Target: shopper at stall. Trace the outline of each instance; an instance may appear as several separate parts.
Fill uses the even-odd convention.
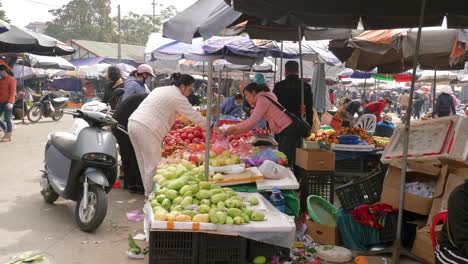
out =
[[[12,137],[12,131],[13,127],[11,118],[12,118],[13,105],[15,101],[17,81],[11,76],[12,72],[10,67],[2,60],[0,63],[0,117],[3,113],[5,123],[0,120],[0,128],[5,132],[4,136],[0,140],[0,142],[6,142],[11,141]]]
[[[406,88],[406,90],[404,90],[402,94],[398,97],[397,101],[399,106],[399,113],[400,115],[401,111],[406,111],[408,107],[409,103],[409,92]]]
[[[145,195],[149,195],[153,189],[153,178],[156,173],[157,166],[161,158],[161,152],[160,148],[164,137],[170,130],[177,117],[178,114],[184,116],[197,125],[206,127],[206,118],[193,109],[187,98],[192,91],[196,80],[190,75],[175,73],[172,77],[174,81],[174,85],[170,86],[160,87],[152,91],[129,118],[128,126],[128,130],[131,141],[134,148],[145,190]]]
[[[108,81],[105,86],[104,89],[104,94],[102,102],[109,104],[112,110],[116,109],[117,103],[118,103],[120,98],[119,97],[114,95],[114,91],[115,91],[120,88],[124,88],[124,80],[123,80],[121,71],[118,67],[114,66],[110,66],[107,70],[107,75],[106,77]]]
[[[335,103],[335,94],[333,89],[329,89],[329,98],[332,105],[336,104]]]
[[[414,113],[414,118],[419,120],[421,117],[421,113],[424,102],[424,100],[420,95],[416,95],[413,103]]]
[[[446,116],[455,115],[456,111],[452,96],[451,97],[452,90],[450,86],[446,85],[443,85],[439,90],[441,93],[437,98],[435,107],[434,112],[434,117],[442,117]]]
[[[225,132],[227,135],[244,133],[252,129],[262,118],[266,120],[272,133],[276,135],[279,146],[278,149],[286,155],[291,166],[295,164],[295,156],[296,148],[301,146],[301,138],[293,125],[293,122],[290,117],[277,106],[274,102],[278,103],[276,96],[265,86],[261,86],[255,83],[251,83],[244,88],[244,96],[254,109],[250,117],[246,120],[236,125],[229,127]]]
[[[347,112],[349,116],[354,118],[355,114],[360,110],[361,106],[364,107],[368,104],[368,100],[364,98],[359,99],[361,100],[356,100],[350,101],[352,100],[348,99],[349,100],[346,104],[344,108],[346,112]],[[346,98],[345,101],[346,103]]]
[[[279,103],[285,107],[289,112],[297,116],[297,117],[301,117],[301,113],[305,112],[306,116],[306,121],[312,124],[313,116],[313,105],[311,87],[308,83],[304,83],[304,104],[306,105],[301,105],[301,82],[304,82],[299,77],[299,64],[295,61],[288,61],[285,65],[285,74],[286,78],[282,81],[278,82],[274,87],[273,92],[278,99]]]
[[[388,104],[390,106],[392,102],[391,101],[390,99],[386,99],[382,98],[378,100],[378,101],[367,104],[364,108],[363,114],[373,114],[376,116],[377,120],[377,122],[380,122],[381,120],[381,116],[382,112]]]
[[[140,64],[138,68],[130,73],[128,78],[125,80],[124,87],[124,93],[122,96],[121,100],[124,100],[130,96],[134,94],[144,93],[148,93],[150,91],[146,87],[145,83],[148,78],[155,76],[152,67],[147,64]]]
[[[382,121],[382,122],[377,123],[375,132],[375,136],[386,137],[390,138],[393,134],[395,127],[395,126],[392,122],[392,117],[389,115],[384,115]]]
[[[441,232],[441,234],[435,254],[436,256],[436,263],[440,264],[451,263],[464,264],[468,263],[468,203],[465,202],[468,200],[468,181],[465,182],[453,190],[449,196],[447,210],[448,208],[448,214],[446,222]]]
[[[240,118],[242,117],[242,108],[241,106],[243,99],[242,95],[238,94],[235,95],[224,100],[220,107],[221,114],[225,115],[234,116]]]
[[[17,96],[16,100],[13,105],[13,115],[16,120],[21,120],[24,116],[26,112],[27,114],[28,108],[26,102],[26,97],[25,99],[26,94],[23,92],[19,92]]]
[[[114,128],[113,131],[119,145],[119,149],[122,162],[122,167],[124,175],[124,187],[128,189],[132,193],[144,194],[144,189],[135,151],[128,135],[119,130]],[[126,130],[128,130],[128,122],[130,117],[148,95],[145,93],[141,93],[130,96],[119,104],[114,112],[113,117]]]

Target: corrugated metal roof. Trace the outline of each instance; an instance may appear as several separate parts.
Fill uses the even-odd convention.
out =
[[[85,40],[72,40],[72,42],[81,47],[90,51],[100,57],[115,59],[118,59],[118,43],[112,43],[100,42]],[[141,46],[122,44],[121,47],[122,60],[132,60],[139,63],[144,63],[144,55],[145,47]]]

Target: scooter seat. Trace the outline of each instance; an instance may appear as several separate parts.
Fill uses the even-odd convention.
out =
[[[75,147],[75,143],[77,139],[78,138],[74,135],[69,133],[62,132],[58,132],[50,135],[50,140],[51,144],[55,147],[64,155],[70,158],[74,155],[73,154]]]
[[[61,104],[67,102],[69,99],[65,97],[60,97],[52,99],[52,102],[57,104]]]

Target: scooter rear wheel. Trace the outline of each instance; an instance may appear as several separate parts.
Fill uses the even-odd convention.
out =
[[[58,121],[63,117],[64,113],[60,110],[55,110],[52,114],[51,116],[54,121]]]
[[[75,210],[75,218],[78,225],[81,230],[85,232],[91,232],[98,228],[101,224],[106,216],[107,210],[107,196],[105,190],[100,186],[94,185],[90,185],[88,191],[88,204],[87,209],[84,209],[83,194],[82,194],[77,202]]]

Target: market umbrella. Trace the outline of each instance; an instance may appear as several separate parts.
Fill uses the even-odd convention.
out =
[[[45,35],[38,33],[33,32],[21,27],[11,25],[9,31],[0,34],[0,52],[5,53],[30,53],[42,55],[55,55],[62,56],[72,54],[76,51],[74,49],[55,39]]]
[[[0,20],[0,34],[6,32],[10,29],[10,24],[2,20]]]
[[[317,112],[321,113],[325,113],[325,98],[326,94],[325,71],[325,65],[323,64],[317,64],[314,68],[311,85],[312,89],[313,99],[313,105]]]
[[[163,28],[163,35],[168,38],[175,39],[188,43],[191,43],[193,38],[200,37],[207,39],[217,34],[241,16],[241,13],[235,11],[221,0],[205,0],[201,1],[198,1],[188,8],[180,12],[175,16],[164,23]]]
[[[18,79],[22,79],[26,80],[36,78],[46,78],[53,74],[54,72],[50,70],[34,68],[17,64],[16,63],[13,67],[13,73],[15,78]]]
[[[436,71],[435,74],[436,82],[446,82],[453,81],[458,79],[458,75],[450,71]],[[433,82],[434,78],[434,71],[430,70],[423,70],[425,71],[421,71],[421,76],[416,80],[419,82]]]
[[[408,28],[419,26],[420,1],[407,1],[403,0],[387,1],[374,1],[368,0],[359,2],[344,0],[331,0],[327,1],[317,0],[292,0],[288,1],[280,0],[226,0],[225,2],[233,6],[234,10],[241,12],[244,15],[265,19],[281,24],[312,26],[318,27],[347,28],[356,29],[360,20],[365,29]],[[425,17],[421,27],[437,26],[441,25],[445,16],[447,18],[447,27],[468,28],[468,11],[463,1],[451,0],[444,1],[428,1],[425,8]]]
[[[28,66],[34,68],[51,69],[74,70],[76,69],[76,67],[68,61],[61,57],[44,56],[29,54],[25,54],[24,57],[25,66]]]
[[[399,29],[392,30],[374,30],[366,31],[359,35],[348,40],[335,40],[330,42],[330,49],[341,61],[346,62],[346,66],[353,69],[357,69],[365,71],[377,67],[379,73],[399,73],[405,71],[411,67],[411,61],[414,54],[414,48],[416,41],[416,34],[413,30]],[[449,29],[423,29],[421,37],[421,45],[419,65],[421,69],[454,70],[464,68],[464,64],[468,56],[468,53],[462,52],[458,54],[456,60],[451,59],[452,50],[457,39],[457,30]]]

